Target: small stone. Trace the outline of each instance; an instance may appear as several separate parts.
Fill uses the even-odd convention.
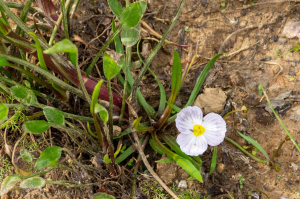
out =
[[[286,43],[287,39],[285,38],[280,38],[279,37],[278,42],[280,45],[284,45]]]
[[[224,91],[221,90],[223,89],[217,88],[205,88],[204,91],[204,93],[199,95],[196,99],[194,103],[194,106],[196,106],[200,107],[204,114],[205,115],[211,112],[218,113],[218,114],[222,112],[224,109],[224,108],[226,101],[227,96],[226,95]]]
[[[248,12],[244,9],[243,9],[240,14],[242,15],[240,16],[245,16],[247,13]]]
[[[243,28],[247,25],[248,22],[246,21],[241,21],[240,23],[240,27]]]
[[[288,75],[293,76],[297,76],[295,72],[291,70],[290,69]]]
[[[259,168],[263,168],[264,166],[264,164],[260,162],[258,162],[257,165]]]
[[[187,181],[185,180],[181,180],[179,183],[178,187],[181,188],[186,189],[187,187]]]
[[[217,164],[217,168],[216,169],[218,173],[222,173],[224,170],[226,166],[222,163],[218,163],[220,164]]]
[[[121,134],[122,130],[119,126],[115,126],[114,124],[113,129],[113,136],[116,137],[114,136],[119,136]]]

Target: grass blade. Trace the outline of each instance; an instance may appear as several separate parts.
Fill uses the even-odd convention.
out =
[[[271,103],[261,83],[260,82],[260,87],[262,88],[264,95],[270,107],[276,118],[279,122],[280,124],[283,128],[289,137],[292,141],[295,146],[300,153],[300,149],[297,143],[286,128],[285,126],[277,114],[273,108]]]
[[[218,147],[216,146],[214,146],[213,156],[212,159],[210,171],[210,174],[215,170],[217,161],[217,157]]]
[[[201,182],[203,182],[202,177],[199,170],[188,160],[187,159],[180,156],[174,153],[163,145],[158,139],[155,132],[152,133],[152,138],[154,141],[158,146],[158,147],[162,149],[166,155],[170,157],[174,160],[175,160],[177,164],[183,168],[187,173],[196,179]]]
[[[238,131],[237,131],[241,137],[242,137],[247,141],[249,142],[259,150],[261,151],[268,161],[270,161],[270,159],[268,155],[264,149],[262,148],[260,144],[251,138],[243,134]]]

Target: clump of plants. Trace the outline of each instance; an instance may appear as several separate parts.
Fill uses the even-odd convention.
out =
[[[261,160],[250,153],[226,136],[226,121],[219,115],[211,113],[203,117],[201,109],[192,105],[196,98],[208,73],[222,53],[213,57],[203,70],[198,78],[187,103],[181,108],[174,105],[176,99],[196,56],[191,55],[186,65],[182,67],[179,54],[174,50],[171,83],[171,93],[168,99],[165,90],[157,76],[149,68],[153,59],[166,40],[182,10],[185,0],[182,0],[170,25],[146,60],[141,59],[137,45],[137,54],[140,58],[140,70],[138,75],[135,79],[131,74],[132,62],[132,47],[139,43],[140,23],[148,5],[144,0],[131,3],[127,0],[125,8],[116,0],[108,0],[108,4],[115,17],[112,21],[112,34],[85,71],[80,70],[78,59],[78,48],[69,40],[68,23],[76,11],[79,1],[75,1],[71,8],[70,1],[61,1],[62,11],[60,15],[56,15],[56,9],[50,0],[37,1],[40,7],[55,23],[50,39],[46,40],[33,32],[26,23],[28,12],[37,13],[32,7],[32,0],[28,0],[25,5],[0,1],[0,9],[2,17],[0,21],[0,92],[6,97],[14,98],[13,102],[0,103],[0,124],[2,128],[11,128],[9,113],[15,109],[15,114],[19,111],[24,112],[33,107],[40,111],[28,117],[15,119],[19,122],[21,134],[12,148],[12,162],[17,172],[5,178],[1,185],[0,192],[1,196],[15,189],[34,189],[43,187],[47,184],[55,184],[64,185],[69,187],[100,186],[102,182],[83,184],[72,181],[58,181],[50,179],[45,179],[41,176],[55,169],[67,170],[76,172],[73,168],[60,162],[62,154],[69,156],[71,162],[91,172],[99,172],[99,168],[94,167],[80,163],[69,149],[58,146],[49,146],[40,153],[36,160],[29,149],[22,149],[19,156],[31,166],[29,175],[22,175],[22,169],[15,163],[17,146],[26,139],[27,135],[42,135],[51,128],[68,135],[73,142],[85,152],[103,161],[111,176],[115,177],[121,174],[120,166],[137,149],[139,156],[133,167],[132,197],[136,197],[136,177],[138,165],[142,160],[150,173],[161,186],[158,195],[162,194],[162,187],[174,198],[178,198],[171,189],[164,184],[151,167],[143,151],[142,142],[145,146],[149,142],[152,148],[160,154],[166,154],[170,162],[174,161],[194,179],[203,182],[201,172],[202,159],[198,156],[204,153],[209,145],[214,147],[210,173],[215,170],[217,157],[217,147],[224,139],[232,143],[245,153],[257,161],[264,163],[272,161],[258,142],[247,136],[239,134],[263,153],[267,160]],[[138,86],[147,71],[153,75],[160,89],[160,101],[157,111],[148,104]],[[42,99],[60,104],[68,102],[70,93],[77,96],[89,104],[91,116],[76,115],[63,111],[57,106],[50,106],[44,103]],[[103,63],[103,71],[106,81],[102,80],[96,82],[88,77],[100,57]],[[176,138],[164,132],[164,127],[175,122],[180,133]],[[123,87],[123,96],[112,92],[112,81],[116,76]],[[93,198],[114,198],[114,194],[102,187],[99,192],[95,194]],[[122,148],[122,142],[121,138],[126,135],[130,136],[134,141],[131,146],[126,149]],[[70,121],[77,120],[87,123],[87,130],[79,128]],[[118,124],[124,130],[120,135],[113,137],[114,124]],[[23,8],[20,18],[13,14],[9,7]],[[53,44],[57,31],[63,31],[65,38]],[[36,57],[39,62],[39,66],[27,61],[26,56]],[[142,107],[146,117],[140,117],[135,111],[138,106]],[[17,27],[15,31],[9,26],[7,16],[16,23]],[[22,85],[19,82],[16,74],[21,74],[26,80]],[[107,48],[112,41],[115,46],[115,51],[108,51]],[[5,44],[4,40],[10,43],[9,50]],[[46,24],[38,24],[41,29]],[[144,133],[139,138],[137,132]],[[46,90],[51,91],[52,95],[47,94]],[[145,122],[141,124],[143,118]]]

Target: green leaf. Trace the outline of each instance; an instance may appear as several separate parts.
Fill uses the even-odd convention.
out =
[[[31,152],[25,149],[22,149],[20,152],[20,154],[23,160],[29,163],[33,161],[33,155],[30,153]]]
[[[58,160],[61,156],[61,152],[62,152],[61,148],[57,146],[52,146],[54,147],[49,147],[42,152],[39,158],[36,163],[36,169],[38,169],[38,170],[43,168]]]
[[[120,40],[120,38],[118,34],[114,39],[114,41],[116,52],[117,52],[124,55],[125,54],[124,51],[122,44]],[[114,18],[112,21],[112,28],[114,34],[116,31]]]
[[[155,161],[157,163],[172,163],[175,161],[171,158],[166,158],[168,159],[164,159]]]
[[[48,122],[62,126],[66,125],[65,124],[65,119],[61,111],[57,110],[56,108],[47,106],[48,107],[43,108],[44,113],[48,121]]]
[[[212,160],[211,164],[210,173],[211,173],[215,170],[217,161],[217,157],[218,147],[216,146],[214,146],[214,148]]]
[[[164,87],[156,75],[152,70],[148,68],[149,72],[153,75],[158,84],[160,91],[160,101],[157,113],[158,116],[160,117],[163,113],[165,109],[166,105],[166,95]]]
[[[93,93],[92,94],[92,98],[90,106],[90,110],[91,114],[95,114],[94,113],[95,110],[94,110],[97,103],[98,103],[98,98],[100,93],[102,82],[103,84],[103,80],[101,79],[97,84],[94,89]]]
[[[198,78],[193,90],[187,103],[185,106],[185,107],[190,106],[193,104],[201,88],[203,83],[207,76],[210,70],[213,66],[214,64],[220,56],[224,55],[226,53],[219,53],[210,60],[205,67]]]
[[[247,141],[251,143],[253,145],[259,150],[260,150],[267,159],[270,163],[270,159],[268,155],[264,149],[262,148],[260,144],[251,138],[243,134],[238,131],[237,131],[241,137],[242,137]]]
[[[123,161],[135,151],[132,146],[131,146],[127,148],[124,153],[123,153],[116,158],[115,161],[117,164],[121,163]],[[143,137],[139,140],[140,142],[140,144],[142,144],[144,139],[144,137]]]
[[[122,12],[123,12],[123,8],[121,4],[116,0],[108,0],[108,3],[110,8],[115,15],[119,18],[121,18]]]
[[[152,148],[153,149],[158,153],[162,155],[164,154],[164,151],[160,148],[159,147],[154,141],[151,137],[149,140],[149,143]]]
[[[111,163],[111,161],[108,155],[106,154],[105,153],[103,160],[104,163],[107,164]]]
[[[121,66],[117,64],[117,62],[106,53],[105,53],[103,57],[103,69],[105,77],[109,80],[110,80],[117,75],[120,71],[122,67]]]
[[[171,94],[169,102],[172,104],[174,103],[177,95],[179,91],[181,84],[181,77],[182,79],[181,70],[181,62],[180,57],[177,51],[175,49],[174,51],[174,55],[172,71],[171,84]]]
[[[108,112],[106,108],[105,108],[101,105],[97,103],[95,107],[95,113],[99,113],[99,115],[103,121],[104,122],[106,123],[108,120]]]
[[[11,87],[11,94],[21,103],[25,105],[30,106],[37,104],[37,99],[34,93],[30,90],[25,87],[21,86],[13,86],[15,87]]]
[[[166,101],[167,104],[174,110],[178,113],[182,110],[182,109],[173,104],[169,103],[171,102]]]
[[[12,174],[14,175],[10,175],[6,177],[3,181],[1,185],[0,194],[0,196],[2,196],[9,192],[18,182],[18,181],[23,178],[22,177],[16,174]]]
[[[153,131],[154,129],[154,127],[150,126],[141,126],[139,125],[142,118],[143,117],[140,117],[136,119],[133,121],[133,127],[136,131],[140,132],[144,132]]]
[[[26,188],[33,189],[40,188],[44,187],[46,183],[44,179],[40,177],[31,177],[33,178],[29,178],[20,183],[20,187],[22,188]]]
[[[111,195],[104,193],[99,192],[93,195],[94,198],[92,199],[115,199],[115,197]]]
[[[5,121],[7,118],[9,109],[2,103],[0,103],[0,123]]]
[[[48,122],[41,120],[32,120],[34,121],[29,121],[25,122],[22,126],[23,126],[23,130],[26,132],[32,133],[35,134],[41,134],[43,133],[50,128],[50,124]]]
[[[169,157],[176,161],[176,163],[180,166],[190,175],[199,181],[203,183],[202,178],[200,171],[200,166],[199,169],[195,167],[193,163],[189,160],[178,155],[174,153],[162,144],[159,140],[156,135],[156,132],[155,132],[151,134],[153,139],[153,140],[160,149]]]
[[[57,53],[61,53],[65,52],[69,53],[69,55],[70,59],[74,66],[77,66],[77,62],[78,50],[75,44],[73,44],[70,40],[66,39],[63,40],[59,42],[58,42],[54,45],[48,49],[43,52],[46,54]]]
[[[1,68],[3,66],[9,66],[10,64],[8,61],[1,57],[0,58],[0,64]]]
[[[28,33],[33,37],[35,42],[36,42],[35,49],[36,47],[38,57],[40,64],[41,68],[42,68],[47,71],[48,71],[44,58],[43,54],[43,50],[42,49],[39,41],[38,38],[35,33],[31,32]]]
[[[138,23],[135,27],[129,28],[123,28],[122,32],[121,33],[121,40],[123,44],[127,47],[130,47],[134,45],[138,42],[139,38],[140,29],[140,25]]]
[[[183,152],[181,151],[180,147],[173,136],[164,134],[160,134],[160,136],[169,146],[169,147],[175,151],[175,153],[184,158],[190,161],[198,170],[200,169],[200,165],[195,163],[193,159],[189,156]],[[196,159],[198,157],[197,161],[199,164],[199,158],[201,162],[202,163],[201,159],[197,156],[191,156],[194,157]]]
[[[126,7],[121,15],[120,20],[121,24],[123,28],[131,28],[137,25],[145,11],[147,6],[147,3],[144,1],[139,1],[134,3],[133,3]]]

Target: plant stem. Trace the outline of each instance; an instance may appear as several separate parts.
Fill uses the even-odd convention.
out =
[[[61,6],[63,17],[63,22],[65,37],[67,39],[69,39],[68,22],[68,17],[67,19],[68,14],[67,12],[68,8],[65,8],[65,0],[61,0]]]
[[[282,126],[286,133],[292,141],[295,146],[300,153],[300,149],[297,143],[286,128],[285,126],[277,114],[273,108],[271,103],[263,87],[262,88],[262,84],[261,87],[263,91],[265,97],[269,105],[269,106],[274,114],[276,118],[279,122],[281,126]]]
[[[108,142],[109,148],[109,152],[111,161],[114,168],[116,169],[115,163],[114,152],[114,147],[112,142],[113,138],[113,105],[113,100],[111,84],[110,79],[107,79],[107,87],[109,95],[109,119],[108,121],[109,125],[108,129],[109,128],[108,132],[106,133],[106,137]]]
[[[93,167],[87,166],[82,164],[78,161],[76,159],[70,150],[65,148],[62,148],[62,150],[67,152],[70,156],[73,161],[78,165],[81,167],[83,167],[85,169],[97,172],[99,172],[99,170]]]
[[[86,71],[85,75],[88,76],[90,73],[92,69],[102,54],[109,45],[114,38],[121,32],[121,26],[120,28],[116,30],[116,31],[108,40],[100,50],[92,62],[89,66],[87,70]]]
[[[250,157],[251,158],[258,162],[264,163],[268,163],[267,162],[266,160],[262,160],[256,157],[247,151],[237,143],[230,139],[231,138],[225,137],[226,140],[230,142],[230,143],[234,145],[244,153]]]
[[[134,176],[132,180],[132,195],[135,199],[136,195],[136,182],[137,178],[136,177],[139,164],[140,159],[141,161],[141,156],[139,153],[137,160],[137,165],[135,165],[134,172],[133,170]],[[143,142],[142,147],[143,152],[147,144],[149,139],[149,135],[148,134],[145,138],[145,140]]]
[[[76,120],[79,120],[85,122],[89,122],[94,123],[93,118],[81,116],[69,113],[63,112],[61,113],[65,116],[64,117]],[[21,104],[4,104],[6,107],[11,108],[28,108],[28,106]],[[43,108],[42,109],[47,106],[42,104],[38,104],[33,107]],[[0,128],[0,130],[2,126],[1,124]]]
[[[167,37],[175,25],[176,22],[179,17],[180,14],[184,4],[186,0],[182,0],[172,21],[170,25],[166,31],[163,35],[162,38],[155,47],[149,56],[143,67],[139,73],[132,87],[132,105],[135,109],[137,106],[137,98],[136,94],[138,86],[142,78],[145,74],[152,61],[159,50],[165,41]]]
[[[173,198],[178,199],[179,199],[169,188],[159,177],[155,172],[151,166],[150,165],[147,159],[139,142],[139,140],[135,130],[134,130],[132,126],[131,129],[136,144],[135,145],[140,154],[143,161],[148,170],[152,175],[161,185]],[[129,123],[132,124],[132,121]]]
[[[277,155],[280,150],[285,142],[290,140],[289,136],[287,135],[285,138],[280,144],[272,156],[271,161],[272,163],[274,160],[274,159]]]
[[[59,17],[55,25],[49,41],[49,46],[52,46],[55,36],[59,26],[60,26],[60,24],[63,18],[63,14],[62,12],[59,16]],[[71,2],[71,0],[67,0],[65,5],[65,9],[68,10],[68,8]]]
[[[130,70],[131,59],[132,47],[126,47],[126,55],[125,72],[125,79],[124,83],[123,96],[121,112],[119,120],[119,125],[121,128],[123,118],[126,105],[127,95],[128,76],[128,74]]]

